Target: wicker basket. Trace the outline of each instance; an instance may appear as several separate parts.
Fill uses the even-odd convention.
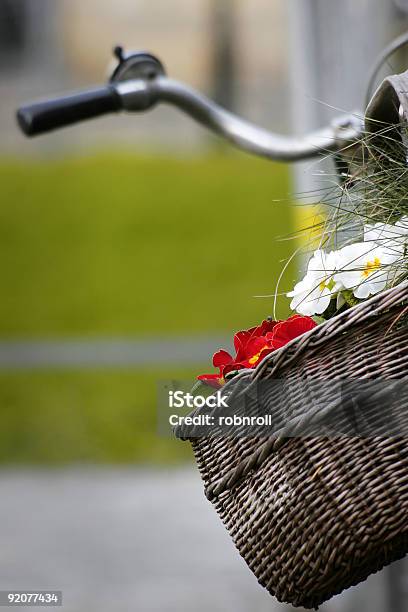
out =
[[[212,502],[231,535],[239,551],[261,584],[280,601],[307,608],[315,608],[343,590],[364,580],[371,574],[408,553],[408,439],[385,437],[366,438],[352,437],[291,437],[283,444],[275,438],[243,438],[207,436],[203,438],[190,438],[208,497]],[[308,397],[302,398],[302,381],[336,378],[353,379],[402,379],[408,375],[408,331],[404,322],[408,301],[408,285],[404,284],[379,295],[320,326],[267,357],[251,376],[238,381],[247,385],[254,379],[288,379],[298,383],[300,413],[293,414],[297,419],[307,417],[313,407]],[[182,438],[187,433],[180,429],[176,434]]]

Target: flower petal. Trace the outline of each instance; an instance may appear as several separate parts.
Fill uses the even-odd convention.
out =
[[[248,330],[244,330],[236,333],[234,337],[234,345],[237,355],[239,352],[248,342],[257,328],[255,327],[252,328]]]
[[[228,352],[224,350],[221,350],[214,354],[213,359],[213,363],[214,367],[219,368],[226,367],[224,366],[228,365],[233,362],[233,358]]]
[[[225,383],[224,379],[217,374],[208,374],[204,375],[201,375],[197,377],[198,380],[211,387],[216,389],[220,389]]]
[[[274,350],[278,349],[284,346],[289,342],[294,339],[316,327],[318,325],[310,317],[295,315],[289,319],[278,324],[271,335],[270,340]]]

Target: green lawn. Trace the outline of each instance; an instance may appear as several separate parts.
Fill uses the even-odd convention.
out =
[[[190,371],[169,369],[153,371],[89,371],[0,373],[0,398],[1,416],[0,439],[0,463],[23,464],[51,464],[58,465],[77,462],[94,463],[123,463],[134,462],[154,464],[170,463],[191,460],[192,454],[190,444],[158,434],[157,401],[157,385],[160,380],[193,380],[197,372],[203,371],[202,366]]]
[[[0,265],[2,297],[0,301],[0,337],[104,336],[165,334],[172,335],[211,331],[228,331],[251,325],[272,312],[272,299],[253,299],[253,295],[272,294],[284,261],[295,249],[292,241],[277,242],[275,238],[292,232],[292,212],[287,202],[290,188],[287,167],[242,156],[220,156],[191,160],[144,158],[131,155],[99,155],[82,158],[43,162],[26,161],[0,162],[1,203],[0,208]],[[289,269],[285,288],[291,287],[294,275]],[[284,298],[279,313],[287,315],[287,302]],[[273,202],[284,197],[286,202]]]

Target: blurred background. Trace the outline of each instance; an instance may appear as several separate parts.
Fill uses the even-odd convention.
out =
[[[221,346],[228,348],[233,331],[251,326],[273,313],[273,298],[254,298],[273,294],[283,266],[300,244],[287,238],[306,223],[312,198],[304,195],[325,186],[321,164],[313,162],[289,168],[236,153],[172,108],[161,107],[148,114],[105,118],[33,140],[24,139],[15,125],[14,110],[23,102],[105,81],[114,44],[152,51],[163,61],[171,77],[187,82],[248,119],[282,133],[299,134],[324,124],[345,112],[362,110],[369,70],[381,48],[408,27],[406,0],[123,0],[0,0],[0,265],[2,284],[0,307],[0,487],[0,589],[63,589],[65,610],[76,612],[141,610],[145,612],[247,612],[285,609],[264,593],[241,560],[204,495],[188,444],[158,436],[156,422],[156,382],[165,379],[189,379],[211,369],[211,354]],[[401,563],[329,603],[324,610],[405,611],[408,583]],[[295,261],[286,271],[279,291],[290,289],[298,275]],[[385,70],[391,72],[406,68],[407,57],[401,52]],[[277,315],[288,315],[288,300],[278,297]]]

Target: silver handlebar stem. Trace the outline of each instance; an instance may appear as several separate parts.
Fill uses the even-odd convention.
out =
[[[338,152],[360,140],[363,132],[363,119],[354,114],[345,116],[337,120],[330,126],[301,137],[288,137],[272,133],[240,118],[219,106],[203,95],[182,83],[163,76],[159,76],[151,80],[137,79],[115,84],[118,93],[121,97],[124,110],[131,111],[147,110],[158,103],[168,103],[178,108],[215,133],[227,140],[238,148],[249,153],[272,160],[287,162],[301,161],[326,155],[333,152]]]

